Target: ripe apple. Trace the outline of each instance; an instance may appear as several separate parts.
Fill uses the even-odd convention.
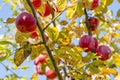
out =
[[[99,0],[93,0],[92,4],[91,5],[90,10],[93,10],[98,7],[98,4]]]
[[[57,75],[55,71],[50,69],[47,65],[45,73],[48,79],[53,79],[57,77]]]
[[[111,51],[109,47],[104,45],[102,45],[98,47],[96,51],[97,52],[96,55],[99,56],[100,56],[100,60],[103,60],[104,61],[110,58],[110,55]]]
[[[32,3],[33,7],[36,9],[37,9],[41,6],[41,2],[43,1],[40,0],[33,0]]]
[[[42,64],[43,63],[46,61],[47,55],[43,55],[41,54],[34,60],[34,64],[37,65],[40,63]]]
[[[79,45],[80,47],[85,49],[86,52],[91,51],[95,48],[96,42],[92,36],[88,35],[84,35],[84,37],[83,35],[79,41]]]
[[[98,19],[93,17],[88,19],[91,26],[92,31],[95,31],[99,23]]]
[[[20,32],[25,33],[32,32],[36,30],[36,19],[30,14],[26,12],[22,12],[18,17],[17,15],[16,22],[15,23],[17,28]]]
[[[32,32],[30,36],[30,38],[34,38],[33,39],[37,37],[38,37],[38,35],[36,31],[34,32]]]

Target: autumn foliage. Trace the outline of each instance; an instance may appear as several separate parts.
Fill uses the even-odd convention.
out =
[[[27,62],[33,64],[32,68],[34,71],[31,76],[31,80],[39,80],[38,76],[45,76],[46,79],[51,80],[57,79],[58,80],[112,80],[111,75],[114,76],[114,80],[119,80],[120,75],[118,70],[120,67],[120,53],[119,48],[120,40],[119,42],[120,34],[119,35],[120,26],[119,22],[120,16],[120,10],[118,10],[117,14],[113,14],[112,10],[110,10],[109,6],[113,7],[112,6],[115,0],[58,0],[18,0],[18,2],[13,1],[8,2],[5,0],[4,2],[10,3],[11,5],[17,7],[13,11],[14,13],[13,18],[9,18],[3,23],[7,25],[13,24],[14,29],[7,29],[11,31],[15,30],[14,31],[14,36],[9,40],[4,34],[4,39],[0,41],[0,60],[2,65],[13,73],[12,79],[8,78],[8,80],[21,79],[28,79],[23,76],[19,78],[19,74],[15,74],[13,70],[23,69],[25,70],[31,67],[22,65]],[[11,69],[4,65],[4,60],[8,60],[14,65]],[[120,4],[120,0],[118,0],[119,5]]]

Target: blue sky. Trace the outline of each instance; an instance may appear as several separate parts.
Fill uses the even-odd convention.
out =
[[[35,67],[32,60],[31,62],[24,61],[24,62],[20,67],[24,65],[26,65],[30,66],[30,68],[24,71],[20,70],[22,69],[18,70],[13,70],[14,72],[20,76],[24,76],[22,75],[27,76],[29,77],[27,78],[30,78],[32,74],[35,70],[34,67]],[[10,9],[10,5],[6,3],[3,3],[2,0],[0,0],[0,5],[2,5],[2,8],[0,8],[0,19],[2,17],[4,21],[9,17],[11,17],[12,13]],[[113,10],[114,16],[115,14],[116,13],[119,8],[120,10],[120,4],[118,4],[117,0],[114,0],[114,4],[113,2],[112,6],[107,7],[112,10]],[[7,74],[11,74],[11,72],[10,71],[6,71],[6,70],[3,65],[0,64],[0,78],[4,78]],[[12,66],[12,64],[7,61],[3,61],[2,63],[6,64],[4,65],[9,65],[10,69]],[[1,29],[3,30],[0,29],[0,35],[3,34],[6,30],[6,28]],[[40,79],[45,80],[46,80],[45,77],[46,76],[39,76]],[[0,26],[3,26],[3,24],[4,23],[0,22]],[[74,42],[78,42],[78,40],[74,40]],[[12,27],[14,27],[13,25]]]

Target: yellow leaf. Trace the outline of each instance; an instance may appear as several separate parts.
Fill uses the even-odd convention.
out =
[[[3,23],[10,23],[8,24],[15,22],[16,18],[9,18],[6,20],[7,21]]]
[[[68,19],[73,17],[73,15],[74,15],[77,8],[77,4],[76,4],[72,6],[71,5],[68,9],[67,7],[66,14],[66,18],[68,18]]]
[[[115,64],[119,69],[120,67],[120,54],[116,53],[114,54],[113,55],[113,59]]]
[[[50,40],[54,41],[58,38],[59,34],[59,31],[57,27],[48,27],[47,30],[48,36],[52,39]]]
[[[37,11],[40,15],[44,14],[45,10],[45,6],[46,5],[42,4],[41,5],[37,10]]]
[[[20,69],[25,70],[29,68],[29,66],[28,66],[22,66],[22,68]]]
[[[110,68],[108,69],[103,69],[100,73],[100,74],[105,75],[111,74],[116,75],[118,74],[117,70],[113,69],[114,68]]]
[[[32,46],[32,51],[30,55],[31,59],[34,59],[39,56],[39,54],[43,52],[45,49],[44,45],[38,45],[36,46]]]
[[[120,24],[119,24],[114,27],[118,30],[120,30]]]
[[[14,57],[14,62],[16,66],[20,66],[23,62],[29,55],[28,53],[24,53],[24,49],[18,49],[15,54]]]
[[[60,9],[60,11],[65,9],[67,2],[67,0],[57,0],[57,7],[59,11]]]
[[[31,79],[32,80],[38,80],[38,74],[37,73],[33,73]]]

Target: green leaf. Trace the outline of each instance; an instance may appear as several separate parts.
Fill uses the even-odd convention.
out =
[[[29,68],[29,66],[28,66],[22,66],[22,68],[20,69],[25,70]]]
[[[54,41],[58,38],[59,34],[59,31],[57,27],[48,27],[47,30],[48,36],[52,39],[50,40]]]
[[[0,45],[3,45],[12,44],[10,41],[0,41]]]

